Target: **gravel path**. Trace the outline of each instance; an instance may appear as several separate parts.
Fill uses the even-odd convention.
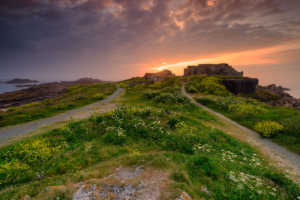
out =
[[[87,117],[91,114],[89,113],[98,112],[94,109],[96,109],[114,99],[123,89],[116,85],[118,88],[116,92],[112,95],[103,100],[86,106],[81,108],[71,110],[61,114],[52,117],[34,121],[28,123],[0,129],[0,144],[4,143],[8,138],[19,136],[30,132],[35,130],[42,125],[48,124],[52,124],[57,122],[64,121],[68,120],[71,117],[76,119],[81,118]],[[110,109],[113,106],[109,106]]]
[[[188,97],[194,104],[204,109],[218,117],[234,125],[239,129],[241,130],[239,134],[243,134],[242,132],[244,132],[245,141],[254,145],[260,150],[262,154],[264,154],[272,159],[277,166],[284,169],[289,173],[298,179],[300,175],[300,156],[296,154],[289,151],[283,147],[273,142],[269,139],[261,138],[259,134],[235,122],[224,116],[219,113],[215,112],[208,108],[200,104],[193,99],[190,95],[186,93],[185,88],[185,83],[181,89],[182,93]]]

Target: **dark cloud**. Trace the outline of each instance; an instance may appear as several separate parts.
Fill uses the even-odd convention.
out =
[[[66,59],[70,59],[77,53],[78,58],[86,59],[87,55],[108,60],[115,60],[121,58],[147,59],[151,56],[158,57],[194,58],[198,55],[206,55],[214,53],[238,51],[269,47],[299,38],[299,14],[290,16],[289,14],[300,2],[296,0],[190,0],[185,1],[177,0],[151,0],[147,1],[127,0],[1,0],[0,4],[0,59],[13,57],[17,58],[26,56],[30,57],[34,55],[34,59],[39,58],[39,55],[66,55]],[[262,21],[270,21],[267,25]]]

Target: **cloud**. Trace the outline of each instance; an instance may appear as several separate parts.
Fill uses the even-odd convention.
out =
[[[161,63],[165,61],[169,63],[192,59],[199,59],[209,55],[265,48],[281,44],[299,38],[299,13],[296,11],[300,3],[296,0],[208,0],[151,0],[147,1],[125,0],[2,0],[0,4],[0,57],[2,61],[9,62],[6,58],[20,59],[26,56],[27,60],[34,62],[38,59],[44,59],[44,55],[63,56],[72,63],[74,57],[81,59],[99,59],[116,64],[125,65],[132,63],[140,63],[151,62],[156,59]]]

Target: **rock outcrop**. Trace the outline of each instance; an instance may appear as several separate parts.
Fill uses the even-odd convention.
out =
[[[275,94],[276,95],[280,97],[278,98],[280,99],[267,102],[266,103],[273,106],[281,106],[292,107],[296,109],[300,110],[300,99],[297,99],[293,97],[289,94],[284,91],[286,90],[290,90],[287,88],[283,88],[282,86],[278,86],[278,87],[274,84],[270,84],[272,85],[264,86],[263,87],[263,88],[271,93]]]
[[[259,81],[257,78],[248,78],[246,79],[224,79],[222,80],[222,84],[224,84],[227,89],[232,93],[237,94],[241,93],[245,94],[247,93],[254,92],[255,91]]]
[[[65,94],[66,92],[66,88],[72,85],[72,84],[49,83],[44,83],[46,84],[34,85],[33,85],[26,89],[0,94],[0,109],[3,108],[7,108],[11,106],[13,107],[18,106],[24,105],[28,103],[42,101],[46,99],[56,98],[61,96]]]

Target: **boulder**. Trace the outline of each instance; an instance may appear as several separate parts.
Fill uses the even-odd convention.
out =
[[[248,79],[223,79],[222,82],[225,86],[230,92],[235,94],[242,93],[246,94],[247,93],[253,92],[255,91],[259,81],[257,78],[250,78]]]

